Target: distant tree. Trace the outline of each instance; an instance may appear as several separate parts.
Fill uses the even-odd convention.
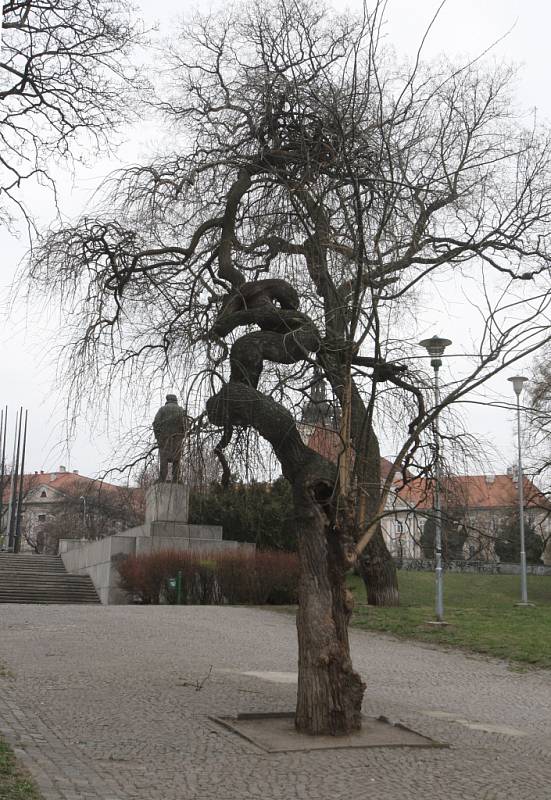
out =
[[[31,179],[55,189],[52,165],[56,159],[63,161],[70,155],[73,145],[84,138],[96,148],[110,146],[109,134],[125,117],[125,99],[137,79],[137,73],[127,60],[131,49],[140,37],[137,25],[133,22],[129,5],[123,0],[4,0],[2,7],[2,41],[0,55],[0,101],[2,108],[0,123],[0,224],[9,222],[15,209],[20,209],[28,218],[22,197],[23,185]]]
[[[293,551],[297,550],[297,540],[290,485],[284,478],[280,478],[272,484],[258,483],[243,484],[238,483],[225,488],[215,483],[205,491],[192,490],[190,497],[190,522],[223,526],[225,539],[255,543],[259,549],[277,549]]]
[[[67,497],[60,512],[46,521],[37,525],[23,524],[22,531],[23,538],[33,551],[39,553],[57,553],[59,539],[85,539],[96,540],[142,523],[144,518],[143,493],[139,490],[130,489],[125,487],[110,487],[108,491],[97,489],[92,485],[92,490],[83,495]],[[86,507],[82,498],[86,498]]]
[[[496,554],[501,562],[508,563],[520,563],[520,521],[518,513],[513,512],[501,521],[503,522],[498,529],[494,547]],[[528,564],[540,564],[544,546],[543,538],[537,534],[533,522],[525,516],[524,528],[525,538],[526,559]]]
[[[463,548],[467,538],[468,534],[461,515],[453,516],[455,515],[442,513],[442,556],[445,562],[460,560],[464,558]],[[430,559],[434,559],[435,545],[436,523],[435,519],[432,515],[426,521],[423,527],[420,543],[425,558]]]

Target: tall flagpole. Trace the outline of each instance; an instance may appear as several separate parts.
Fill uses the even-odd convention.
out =
[[[4,523],[4,493],[5,487],[4,483],[5,477],[5,450],[7,421],[7,405],[1,412],[0,443],[0,543],[2,540],[2,534]]]
[[[9,551],[13,551],[13,518],[15,495],[15,486],[17,478],[15,473],[16,469],[16,457],[18,461],[17,433],[20,413],[19,410],[16,414],[14,433],[14,438],[13,455],[11,469],[11,475],[10,490],[8,512],[7,528],[8,546]]]
[[[19,492],[17,506],[15,530],[14,548],[14,552],[19,552],[21,547],[21,518],[24,487],[24,473],[26,446],[27,434],[28,410],[25,410],[25,415],[23,439],[21,455],[21,459],[19,485]]]

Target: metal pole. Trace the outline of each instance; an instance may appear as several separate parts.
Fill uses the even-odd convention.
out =
[[[11,472],[11,480],[8,513],[8,526],[7,530],[8,542],[8,550],[13,551],[13,531],[14,515],[15,493],[15,488],[17,480],[17,465],[19,457],[19,444],[17,434],[18,429],[20,435],[20,412],[16,412],[16,418],[14,434],[14,445]]]
[[[522,604],[528,604],[527,583],[527,574],[525,544],[524,509],[523,484],[523,477],[521,449],[521,434],[520,411],[520,394],[517,394],[517,430],[518,452],[518,486],[519,508],[520,532],[520,550],[521,572],[521,600]]]
[[[177,574],[176,580],[177,600],[177,605],[180,605],[182,601],[182,571],[178,571]]]
[[[23,498],[24,488],[24,473],[27,433],[28,411],[26,409],[25,414],[24,430],[21,459],[18,500],[17,505],[15,531],[14,552],[20,552],[21,540],[21,518]]]
[[[2,542],[2,535],[4,519],[4,497],[5,461],[5,448],[7,419],[7,405],[1,412],[0,435],[0,507],[0,545]]]
[[[440,489],[441,476],[440,471],[440,450],[439,435],[438,412],[435,417],[434,425],[435,439],[435,478],[434,501],[435,531],[435,571],[436,589],[435,608],[436,620],[443,623],[444,617],[443,586],[442,551],[442,517],[441,512]],[[437,409],[440,403],[439,378],[439,364],[433,362],[435,377],[435,405]]]

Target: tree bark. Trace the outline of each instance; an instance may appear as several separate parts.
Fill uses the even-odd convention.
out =
[[[368,604],[372,605],[391,607],[399,606],[399,592],[396,566],[384,540],[380,522],[375,534],[360,557],[358,563],[358,570],[365,584]],[[381,458],[378,438],[371,427],[365,425],[365,411],[358,407],[361,400],[357,394],[353,398],[352,426],[358,443],[357,468],[360,485],[365,489],[367,520],[374,519],[378,514],[381,495]]]
[[[352,608],[352,597],[346,586],[342,546],[324,510],[312,499],[308,499],[308,489],[299,483],[295,490],[295,505],[299,527],[299,554],[301,569],[297,623],[299,653],[298,686],[295,726],[298,732],[316,735],[346,735],[361,728],[361,709],[365,685],[352,667],[348,635],[348,624]]]
[[[272,446],[286,476],[293,488],[301,570],[297,619],[299,650],[299,677],[295,723],[298,731],[314,735],[345,735],[361,728],[361,706],[365,686],[352,667],[347,629],[352,607],[352,598],[346,587],[345,533],[337,528],[333,493],[336,477],[336,466],[303,444],[293,418],[287,410],[249,385],[236,381],[229,381],[218,394],[207,401],[207,412],[212,423],[220,426],[237,425],[254,427]]]
[[[399,593],[396,567],[388,551],[380,527],[370,541],[359,561],[358,568],[365,585],[368,604],[377,606],[392,607],[399,606]]]

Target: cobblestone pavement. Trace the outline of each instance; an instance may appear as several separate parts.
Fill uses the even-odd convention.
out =
[[[299,800],[341,799],[413,800],[551,800],[551,672],[514,673],[503,664],[361,632],[351,635],[355,662],[367,683],[365,712],[385,715],[450,745],[450,749],[363,749],[269,754],[211,722],[207,716],[292,709],[295,691],[296,639],[293,617],[263,610],[224,607],[56,606],[4,605],[0,607],[0,659],[14,675],[0,678],[0,732],[16,746],[17,753],[37,779],[46,800]],[[212,665],[212,674],[199,692],[193,684],[207,676]]]

